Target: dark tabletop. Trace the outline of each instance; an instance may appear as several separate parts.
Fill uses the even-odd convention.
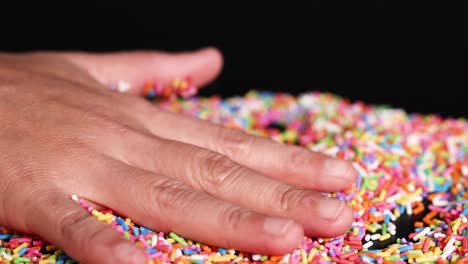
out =
[[[20,6],[11,7],[5,5],[0,8],[1,33],[0,38],[0,50],[14,51],[44,49],[105,51],[114,50],[143,49],[184,50],[209,45],[219,47],[225,55],[225,66],[221,77],[203,91],[205,95],[216,93],[226,96],[242,94],[251,89],[257,89],[298,93],[312,90],[329,91],[356,100],[405,108],[412,112],[439,113],[445,116],[468,117],[467,99],[468,75],[468,44],[466,40],[466,16],[462,7],[443,5],[400,6],[387,1],[375,1],[371,4],[333,4],[329,1],[315,1],[310,4],[259,4],[255,6],[237,3],[233,5],[220,4],[214,6],[198,3],[161,4],[156,1],[150,5],[143,5],[126,1],[126,5],[68,4],[55,5],[43,3],[39,6],[31,6],[25,2]]]

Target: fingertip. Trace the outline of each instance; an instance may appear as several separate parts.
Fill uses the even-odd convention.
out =
[[[113,251],[116,263],[136,264],[140,264],[147,263],[148,259],[144,252],[135,246],[129,243],[120,243],[114,247]]]
[[[194,53],[195,56],[199,56],[200,60],[200,66],[196,68],[197,72],[193,74],[193,80],[196,85],[201,86],[205,85],[209,83],[215,79],[220,73],[223,67],[224,60],[222,53],[218,48],[210,46],[210,47],[201,48]]]
[[[330,224],[329,233],[324,236],[328,237],[336,237],[342,235],[348,231],[353,221],[353,211],[351,207],[346,203],[345,204],[341,212],[334,222]],[[326,229],[329,227],[325,228]]]
[[[325,191],[336,191],[345,189],[350,187],[354,184],[356,180],[357,174],[351,162],[343,160],[332,158],[325,158],[324,160],[322,172],[318,182],[319,189]]]
[[[291,252],[299,246],[304,236],[304,232],[302,226],[293,220],[289,220],[286,228],[283,234],[267,241],[265,251],[260,253],[278,255],[286,254]]]

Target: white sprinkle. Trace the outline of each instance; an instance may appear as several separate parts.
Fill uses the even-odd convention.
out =
[[[443,250],[444,252],[450,248],[451,247],[452,247],[455,241],[455,237],[452,237],[452,239],[451,237],[445,246]]]
[[[4,258],[8,260],[9,261],[13,260],[13,257],[9,255],[8,255],[3,251],[2,250],[1,254],[3,257]]]
[[[74,193],[71,197],[71,198],[73,201],[78,202],[79,200],[78,196],[75,194]]]
[[[448,205],[448,201],[446,200],[441,200],[439,196],[437,196],[433,199],[432,203],[434,206],[439,207],[444,207]]]
[[[262,255],[257,254],[253,254],[252,256],[252,260],[256,261],[260,260],[261,256]]]
[[[285,264],[289,263],[290,255],[290,253],[286,254],[280,261],[279,264]]]
[[[468,222],[468,218],[467,220],[466,216],[459,214],[461,215],[462,223],[467,223]]]
[[[412,215],[412,207],[410,202],[406,204],[406,214],[408,215]]]
[[[123,81],[118,81],[117,86],[117,90],[120,92],[128,92],[126,91],[130,90],[130,83]]]
[[[354,162],[352,164],[355,169],[361,176],[366,177],[364,176],[368,175],[367,171],[361,166],[358,163]]]
[[[467,177],[468,175],[468,166],[467,165],[463,165],[461,169],[462,173],[463,176]]]
[[[151,241],[151,246],[152,248],[156,246],[158,241],[158,237],[157,235],[153,235]]]
[[[392,203],[399,199],[400,197],[401,199],[402,194],[400,193],[398,193],[394,195],[386,198],[386,201],[390,203]]]
[[[366,234],[365,239],[365,241],[369,241],[371,237],[369,234]]]
[[[424,236],[430,232],[430,227],[427,227],[425,228],[420,232],[413,237],[414,242],[415,241],[418,241],[420,238]]]
[[[448,248],[447,245],[444,249],[444,251],[442,255],[441,254],[441,259],[447,259],[449,255],[453,253],[455,251],[456,247],[454,245],[450,245]]]
[[[238,257],[232,261],[235,263],[240,262],[242,259],[242,257]]]
[[[381,235],[379,234],[373,234],[375,235],[371,235],[371,240],[378,240],[379,239]]]
[[[203,260],[209,257],[207,255],[203,255],[195,254],[193,255],[191,255],[190,258],[194,260]]]
[[[434,236],[434,238],[439,238],[440,237],[444,238],[447,236],[445,234],[439,233],[435,233]]]
[[[370,248],[373,244],[373,242],[371,241],[369,241],[362,246],[362,247],[366,249]]]
[[[180,248],[178,248],[177,250],[176,248],[175,257],[176,258],[178,258],[183,255],[183,254]]]

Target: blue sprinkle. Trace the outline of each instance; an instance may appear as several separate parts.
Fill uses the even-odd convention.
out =
[[[397,249],[401,252],[403,252],[411,250],[411,247],[407,245],[405,246],[403,246]]]
[[[121,225],[124,230],[127,231],[129,230],[129,228],[127,224],[125,222],[121,217],[117,217],[117,221],[119,224],[120,225]]]
[[[153,248],[147,248],[146,250],[149,254],[153,254],[158,252],[158,250]]]
[[[466,207],[461,213],[462,215],[467,216],[468,214],[468,207]]]
[[[387,225],[390,221],[390,216],[391,215],[387,214],[386,213],[384,221]]]
[[[133,233],[135,236],[139,236],[140,234],[139,229],[137,227],[133,227]]]
[[[28,248],[25,247],[21,249],[18,253],[19,256],[21,256],[26,252]]]
[[[227,251],[223,248],[218,248],[218,252],[222,254],[223,255],[227,254]]]
[[[195,251],[186,249],[187,250],[183,250],[183,251],[185,255],[192,255],[196,253]]]

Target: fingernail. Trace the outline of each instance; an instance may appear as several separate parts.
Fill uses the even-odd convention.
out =
[[[330,221],[335,221],[341,213],[342,212],[345,205],[345,202],[341,200],[331,199],[320,199],[318,202],[318,213],[320,217]]]
[[[140,253],[139,251],[140,250],[131,244],[123,243],[116,246],[115,245],[114,251],[114,255],[117,259],[119,262],[132,263],[137,264],[146,263],[147,260],[141,251]]]
[[[271,217],[269,217],[265,219],[264,224],[264,230],[269,234],[275,236],[281,236],[285,234],[288,230],[289,226],[290,226],[295,223],[294,222],[293,220],[284,219]]]
[[[352,169],[353,169],[350,163],[346,161],[337,159],[329,159],[325,161],[324,170],[324,174],[331,177],[331,179],[337,179],[347,181],[352,181]]]

